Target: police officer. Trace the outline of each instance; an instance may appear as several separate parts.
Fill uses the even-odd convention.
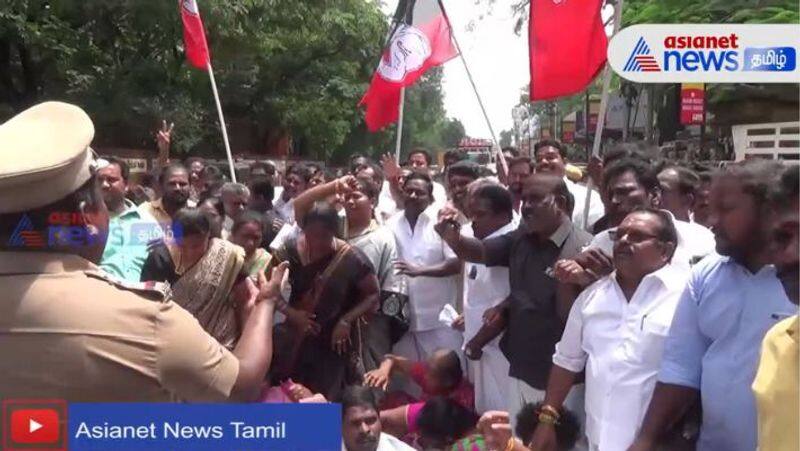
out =
[[[231,353],[207,334],[193,317],[153,286],[120,282],[95,266],[103,253],[109,215],[93,173],[93,153],[89,147],[95,131],[91,120],[79,107],[63,103],[47,102],[30,108],[0,126],[0,326],[0,398],[57,398],[73,401],[199,401],[252,400],[257,396],[271,359],[274,303],[285,268],[278,268],[270,283],[260,279],[260,291],[251,285],[245,307],[249,312],[237,345]]]

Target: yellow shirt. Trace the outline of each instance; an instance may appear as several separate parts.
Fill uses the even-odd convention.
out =
[[[798,315],[777,323],[766,335],[763,341],[760,364],[752,387],[755,394],[758,410],[759,451],[800,451],[800,394],[798,385],[800,358],[800,339],[798,328]]]
[[[161,197],[159,199],[141,204],[139,207],[140,210],[145,212],[154,218],[165,230],[172,225],[172,219],[163,206]]]

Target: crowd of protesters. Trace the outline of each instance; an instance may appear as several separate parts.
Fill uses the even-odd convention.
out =
[[[282,173],[272,161],[254,162],[242,183],[231,183],[223,172],[199,158],[164,161],[151,188],[133,184],[125,160],[91,153],[92,123],[78,107],[52,102],[36,106],[0,126],[0,289],[6,294],[0,306],[0,398],[49,397],[80,401],[153,401],[340,402],[344,450],[353,451],[426,449],[445,450],[798,450],[798,166],[763,160],[731,163],[719,170],[654,159],[646,148],[619,145],[590,165],[587,177],[574,177],[561,142],[540,141],[529,156],[506,148],[507,164],[494,176],[452,151],[441,171],[433,174],[431,154],[414,148],[403,164],[386,155],[378,161],[356,154],[338,178],[319,166],[295,162]],[[86,239],[54,229],[53,217],[70,217]],[[159,148],[168,147],[172,127],[159,132]],[[49,237],[43,244],[24,240],[40,232]]]

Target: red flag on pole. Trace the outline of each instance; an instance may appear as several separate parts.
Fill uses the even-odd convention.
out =
[[[453,43],[450,27],[439,0],[401,0],[395,15],[396,25],[369,88],[358,105],[366,105],[366,123],[370,131],[374,132],[398,120],[400,90],[415,83],[429,68],[440,65],[459,55]]]
[[[581,91],[593,80],[605,63],[608,41],[603,25],[601,14],[603,0],[531,0],[529,28],[529,39],[531,80],[530,101],[551,99],[557,97],[571,95]]]
[[[186,57],[190,64],[201,70],[207,70],[210,59],[210,55],[202,22],[196,0],[179,0],[180,10],[184,29],[183,34]]]

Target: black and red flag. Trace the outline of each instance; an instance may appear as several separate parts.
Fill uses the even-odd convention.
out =
[[[394,25],[380,62],[376,70],[369,88],[359,104],[366,106],[366,123],[370,131],[374,132],[396,121],[398,117],[401,89],[412,85],[430,68],[444,63],[458,55],[452,36],[452,31],[441,2],[437,0],[400,0],[394,19]]]

